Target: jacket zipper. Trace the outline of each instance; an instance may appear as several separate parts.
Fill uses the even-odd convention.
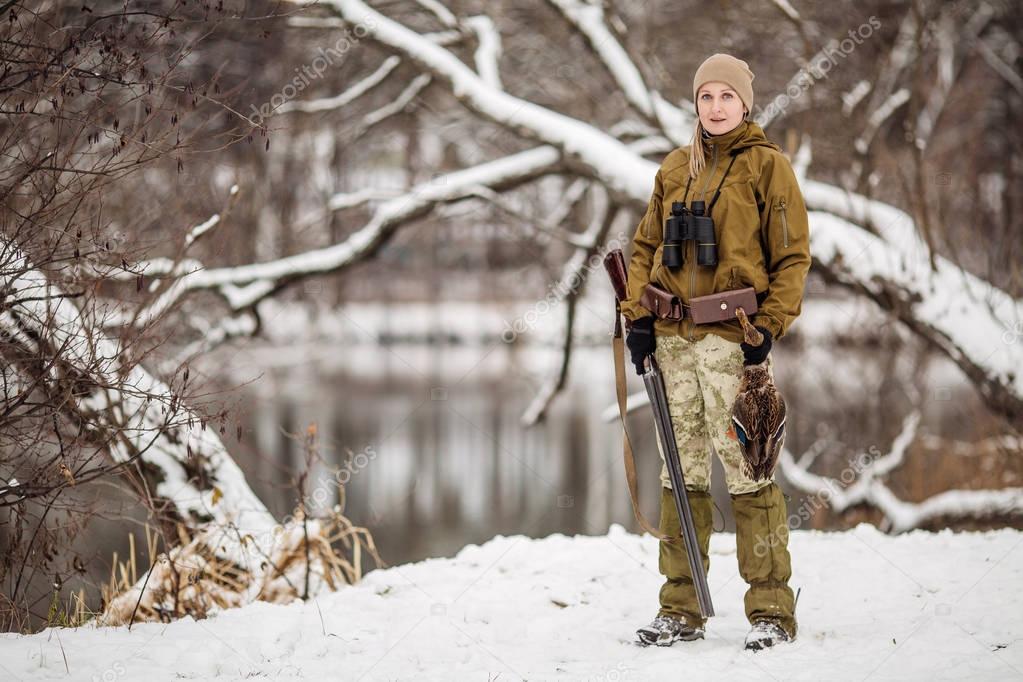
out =
[[[702,192],[701,193],[701,200],[706,200],[706,193],[711,180],[716,170],[718,159],[718,143],[713,145],[713,162]]]
[[[693,246],[693,253],[690,260],[690,271],[691,275],[690,279],[689,300],[691,302],[694,293],[696,265],[695,261],[696,255],[696,245],[695,240],[689,240]],[[690,317],[689,324],[690,324],[689,335],[689,341],[693,341],[693,334],[695,325]],[[688,243],[686,247],[688,253]]]
[[[787,248],[789,246],[788,229],[785,200],[782,198],[777,208],[780,212],[782,221],[783,233],[783,246]]]
[[[649,239],[650,238],[649,229],[649,221],[644,219],[643,230],[643,236]],[[663,225],[662,227],[662,239],[663,237]]]
[[[689,300],[691,301],[694,296],[696,268],[697,270],[696,258],[697,252],[695,240],[691,240],[693,245],[692,256],[689,260],[690,266],[690,277]],[[701,195],[701,199],[705,200],[707,190],[715,172],[718,162],[718,144],[713,145],[713,162]],[[693,341],[694,330],[695,326],[690,318],[689,341]]]

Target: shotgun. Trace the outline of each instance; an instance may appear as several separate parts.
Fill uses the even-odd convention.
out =
[[[672,538],[655,529],[645,518],[639,510],[636,472],[632,447],[626,427],[626,391],[624,353],[624,343],[622,337],[621,302],[627,299],[627,272],[621,248],[608,253],[604,260],[604,265],[611,281],[615,296],[615,323],[613,341],[617,399],[624,432],[623,447],[625,469],[634,513],[641,526],[652,535],[665,542],[683,541],[701,613],[704,618],[714,616],[714,610],[684,479],[671,420],[664,380],[654,357],[649,355],[645,361],[647,369],[643,376],[644,383],[654,415],[656,431],[664,453],[682,533],[681,538]],[[630,326],[626,319],[626,328]]]

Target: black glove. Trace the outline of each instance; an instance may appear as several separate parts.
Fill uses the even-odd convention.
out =
[[[744,354],[744,365],[760,364],[765,361],[771,349],[773,336],[769,330],[759,325],[754,325],[764,336],[762,343],[758,346],[753,346],[748,344],[744,341],[739,344]]]
[[[627,332],[626,343],[631,353],[631,361],[635,366],[637,374],[642,375],[644,371],[643,362],[646,356],[654,353],[655,347],[654,324],[656,318],[652,315],[635,320]]]

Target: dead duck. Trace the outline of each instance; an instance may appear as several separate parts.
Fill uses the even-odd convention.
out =
[[[742,467],[745,475],[753,480],[765,480],[771,477],[777,464],[784,443],[786,420],[786,404],[768,372],[765,359],[763,363],[744,366],[742,381],[733,406],[728,436],[739,442],[743,455]],[[763,334],[752,325],[743,309],[738,307],[736,314],[743,328],[746,344],[757,346],[763,342]]]

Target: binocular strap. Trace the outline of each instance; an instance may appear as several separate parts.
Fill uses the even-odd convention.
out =
[[[721,179],[713,197],[709,205],[706,210],[705,215],[710,216],[713,208],[720,195],[723,184],[729,173],[738,155],[744,152],[745,148],[730,152],[731,157],[730,161]],[[683,204],[687,200],[692,181],[691,175],[688,181],[683,199]]]

